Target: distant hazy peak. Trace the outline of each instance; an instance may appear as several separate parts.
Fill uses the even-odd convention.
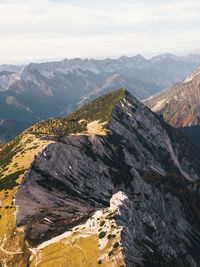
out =
[[[177,60],[180,58],[175,55],[170,53],[165,53],[157,56],[152,57],[151,61],[153,62],[169,59],[173,60]]]

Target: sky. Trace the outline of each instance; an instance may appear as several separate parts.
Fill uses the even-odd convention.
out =
[[[94,58],[117,57],[123,55],[130,55],[141,54],[145,56],[168,52],[172,53],[186,51],[191,51],[200,48],[200,0],[194,0],[97,0],[6,0],[0,0],[0,64],[22,64],[30,62],[39,62],[45,60],[54,60],[58,59],[79,57],[84,58]]]

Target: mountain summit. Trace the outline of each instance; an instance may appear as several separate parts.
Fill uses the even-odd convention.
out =
[[[119,89],[100,97],[66,117],[46,120],[36,124],[28,129],[10,143],[3,147],[0,152],[0,166],[1,170],[0,191],[1,208],[0,213],[0,260],[2,264],[9,266],[100,266],[199,266],[200,232],[200,194],[199,190],[200,172],[199,164],[200,153],[179,131],[169,126],[158,116],[152,112],[128,92],[123,89]]]

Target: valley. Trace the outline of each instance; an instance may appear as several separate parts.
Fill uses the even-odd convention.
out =
[[[198,55],[194,56],[180,57],[166,53],[166,54],[156,56],[150,59],[147,59],[140,55],[129,57],[125,56],[115,59],[105,59],[101,60],[91,59],[65,59],[61,61],[41,63],[32,63],[26,66],[10,66],[4,65],[4,70],[0,74],[0,120],[5,121],[4,125],[0,125],[0,139],[2,144],[11,140],[19,133],[39,121],[49,118],[62,117],[70,113],[83,105],[108,92],[118,88],[124,88],[140,99],[145,99],[182,80],[189,74],[200,66],[200,59]]]

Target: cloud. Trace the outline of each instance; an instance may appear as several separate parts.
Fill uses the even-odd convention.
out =
[[[151,0],[147,1],[116,0],[102,1],[90,0],[37,0],[33,1],[27,0],[0,0],[0,57],[3,62],[30,60],[42,58],[71,57],[82,56],[82,57],[112,56],[124,53],[141,53],[157,51],[166,51],[171,49],[171,51],[196,48],[200,40],[199,34],[200,22],[199,18],[200,2],[193,0],[189,1],[185,0],[181,1],[177,0],[173,1]]]

